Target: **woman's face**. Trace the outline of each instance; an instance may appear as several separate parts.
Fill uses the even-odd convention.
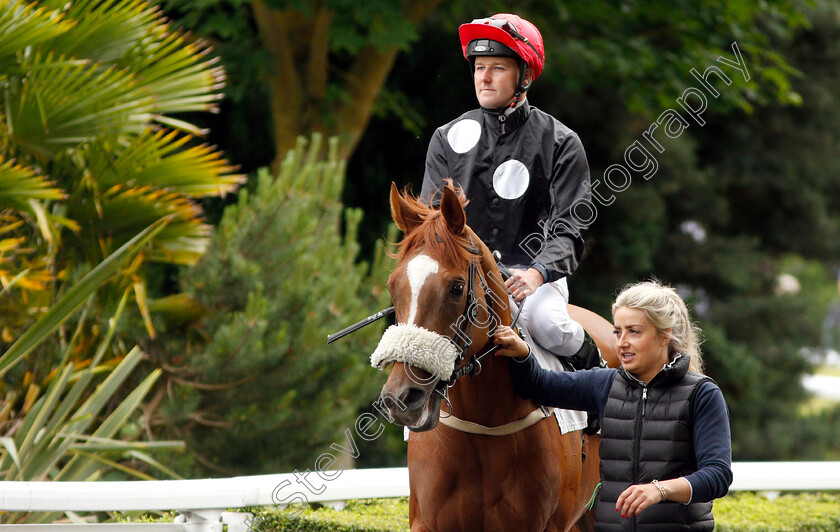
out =
[[[658,332],[643,310],[629,307],[618,307],[614,313],[614,332],[616,339],[616,349],[624,369],[633,374],[641,381],[647,383],[669,362],[668,349],[669,337]]]

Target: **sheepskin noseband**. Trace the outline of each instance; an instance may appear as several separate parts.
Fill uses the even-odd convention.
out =
[[[442,335],[411,324],[396,324],[387,328],[376,349],[371,356],[371,365],[380,369],[390,362],[403,362],[424,370],[442,380],[448,380],[452,373],[455,361],[458,355],[458,350],[450,339]]]

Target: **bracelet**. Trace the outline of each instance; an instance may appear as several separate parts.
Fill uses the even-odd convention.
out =
[[[662,497],[660,502],[665,501],[667,498],[666,492],[664,488],[659,482],[657,479],[653,479],[655,480],[652,480],[652,484],[660,491]]]
[[[531,355],[531,350],[529,345],[529,349],[528,354],[523,359],[519,360],[518,358],[514,357],[512,359],[514,362],[519,363],[525,363]]]

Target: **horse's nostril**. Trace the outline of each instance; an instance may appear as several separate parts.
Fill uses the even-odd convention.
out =
[[[421,388],[413,387],[405,391],[402,395],[401,399],[405,406],[409,409],[413,409],[421,406],[425,399],[425,393]]]
[[[383,394],[382,398],[382,402],[387,409],[391,410],[395,407],[395,403],[393,399],[390,394]]]

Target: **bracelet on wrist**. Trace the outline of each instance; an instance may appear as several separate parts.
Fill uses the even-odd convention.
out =
[[[657,479],[653,479],[655,480],[652,480],[652,484],[658,489],[661,495],[661,502],[665,501],[667,498],[667,494],[665,489],[664,488]]]
[[[528,351],[527,355],[523,358],[514,357],[512,360],[517,363],[525,363],[531,355],[531,350],[529,345],[528,347]]]

